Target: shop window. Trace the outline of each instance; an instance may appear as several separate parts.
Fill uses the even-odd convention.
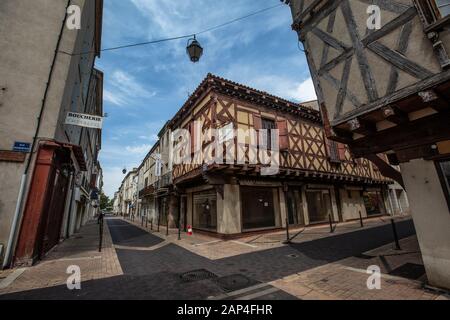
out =
[[[297,189],[299,190],[290,190],[287,194],[287,204],[289,223],[291,225],[304,225],[303,207],[301,194],[301,190]]]
[[[306,194],[308,206],[308,211],[310,223],[320,223],[325,222],[329,220],[329,215],[332,213],[331,208],[331,198],[329,190],[307,190]]]
[[[243,228],[245,231],[260,229],[272,228],[276,226],[274,203],[274,192],[272,188],[241,187],[242,218]]]
[[[379,215],[384,213],[385,212],[384,208],[383,199],[381,192],[376,191],[374,192],[365,192],[363,197],[366,209],[368,215]]]
[[[193,212],[193,227],[197,229],[217,232],[217,195],[215,191],[209,191],[209,192],[194,194],[193,205],[194,205]]]

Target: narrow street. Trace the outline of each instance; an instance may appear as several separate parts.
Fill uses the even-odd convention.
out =
[[[0,295],[0,299],[147,299],[155,300],[166,299],[184,300],[203,299],[298,299],[298,295],[294,296],[275,286],[276,283],[292,276],[305,274],[309,271],[314,270],[313,274],[320,277],[322,273],[318,270],[346,259],[353,259],[361,262],[370,263],[363,253],[390,244],[392,240],[390,225],[384,224],[362,230],[357,230],[304,242],[241,254],[219,259],[209,259],[184,248],[188,240],[184,239],[183,246],[177,245],[175,241],[164,240],[161,234],[150,233],[138,226],[118,218],[107,218],[106,222],[109,230],[104,231],[106,236],[110,234],[123,274],[96,279],[87,280],[82,271],[82,290],[69,291],[63,281],[58,285]],[[405,240],[415,234],[412,220],[404,220],[397,223],[400,237]],[[22,276],[29,282],[30,275],[47,262],[45,262],[27,270],[16,280],[19,284]],[[401,255],[413,254],[420,258],[420,252],[403,251]],[[71,264],[76,264],[76,258],[66,260]],[[432,299],[437,298],[430,295],[425,297]],[[353,291],[358,287],[353,282]],[[108,236],[104,246],[108,247]],[[214,241],[202,243],[206,246]],[[365,280],[360,284],[365,287]],[[339,278],[345,279],[342,273]],[[409,242],[415,244],[415,240]]]

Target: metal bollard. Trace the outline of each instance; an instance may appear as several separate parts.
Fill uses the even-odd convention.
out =
[[[99,219],[99,252],[102,252],[103,236],[103,218]]]
[[[330,233],[334,233],[333,223],[332,219],[332,215],[330,213],[329,217],[330,231]]]
[[[286,219],[286,241],[283,242],[283,244],[291,244],[290,234],[289,229],[289,220],[287,216]]]
[[[401,249],[398,236],[396,225],[394,220],[392,217],[391,222],[391,224],[393,229],[393,233],[395,241],[395,246],[396,246],[395,250],[401,250]]]
[[[359,211],[360,222],[361,228],[364,228],[364,225],[361,211]]]
[[[167,217],[166,221],[167,219],[166,228],[166,236],[169,236],[169,217]]]

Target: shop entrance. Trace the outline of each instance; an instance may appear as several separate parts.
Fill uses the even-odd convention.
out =
[[[293,226],[301,226],[305,225],[304,217],[303,212],[303,205],[302,201],[301,190],[297,189],[293,190],[292,189],[288,191],[287,196],[287,204],[289,224]]]
[[[193,199],[193,228],[203,230],[217,232],[217,194],[215,190],[204,192],[194,194]]]
[[[245,187],[241,187],[242,217],[243,231],[249,231],[257,229],[261,229],[272,228],[276,226],[274,203],[274,196],[273,189],[269,188]]]
[[[332,214],[331,205],[331,198],[329,190],[307,190],[306,193],[309,215],[309,219],[310,223],[323,223],[329,221],[329,215]]]

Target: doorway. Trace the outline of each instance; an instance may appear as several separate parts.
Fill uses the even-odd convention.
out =
[[[248,231],[262,229],[274,228],[276,224],[274,202],[274,192],[272,188],[256,187],[241,187],[242,215],[242,225],[244,231]]]
[[[294,226],[301,226],[305,225],[304,215],[303,210],[303,205],[301,193],[301,190],[295,189],[290,189],[287,193],[286,198],[287,196],[287,206],[289,225]]]
[[[329,221],[329,216],[332,212],[331,199],[330,190],[307,190],[306,193],[309,215],[309,219],[310,223],[323,223]]]

